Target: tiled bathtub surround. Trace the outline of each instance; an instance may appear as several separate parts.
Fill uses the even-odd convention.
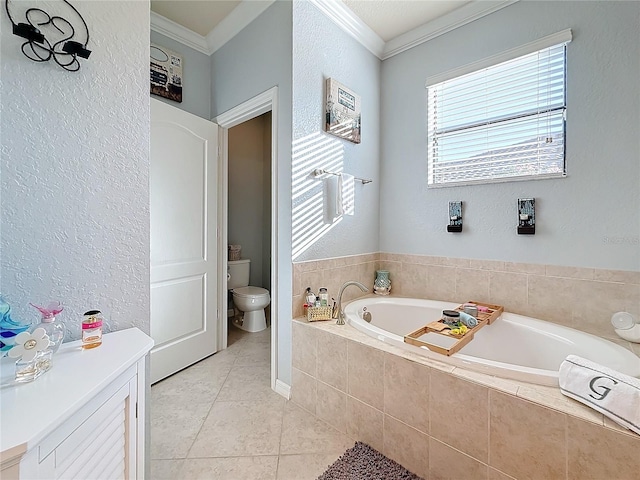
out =
[[[293,281],[294,291],[293,304],[294,318],[302,315],[302,295],[307,285],[315,289],[326,285],[334,297],[345,280],[357,280],[372,288],[376,268],[389,270],[392,283],[392,295],[456,302],[472,300],[501,304],[509,311],[557,323],[610,339],[619,340],[610,324],[611,315],[618,311],[627,311],[638,317],[640,313],[640,272],[622,271],[496,261],[386,253],[377,253],[297,263],[293,263]],[[345,299],[352,299],[362,295],[356,287],[345,291]],[[630,348],[628,342],[619,342]]]
[[[636,479],[640,470],[640,456],[634,454],[640,447],[640,437],[617,426],[597,412],[560,394],[557,388],[517,383],[453,367],[375,340],[349,326],[338,326],[333,322],[307,323],[297,319],[293,324],[293,373],[292,400],[352,439],[364,441],[426,479],[479,480],[508,479],[591,479],[614,478],[618,480]]]

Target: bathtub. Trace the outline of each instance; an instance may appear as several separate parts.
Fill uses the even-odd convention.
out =
[[[415,352],[432,359],[459,367],[505,378],[543,385],[558,386],[558,370],[562,361],[570,354],[575,354],[634,377],[640,377],[640,358],[622,346],[593,335],[537,319],[506,312],[497,320],[476,332],[472,341],[455,354],[448,356],[433,352],[425,347],[418,347],[404,342],[403,336],[441,317],[442,310],[456,308],[459,304],[438,301],[387,297],[367,297],[349,303],[344,309],[348,324],[376,339]],[[365,306],[372,316],[370,324],[363,320],[361,315]]]

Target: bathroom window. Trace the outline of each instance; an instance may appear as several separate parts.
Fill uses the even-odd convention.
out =
[[[567,30],[508,52],[427,80],[428,100],[428,186],[432,187],[538,178],[561,177],[566,175],[565,154],[566,90],[566,45],[571,39],[571,31]]]

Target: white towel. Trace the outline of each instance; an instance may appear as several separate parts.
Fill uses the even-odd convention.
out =
[[[324,224],[332,224],[338,217],[342,215],[341,182],[341,176],[330,176],[325,179],[324,184]]]
[[[341,174],[342,184],[341,194],[342,200],[342,210],[344,215],[348,215],[352,216],[355,212],[355,181],[354,176],[347,174]]]
[[[336,207],[336,216],[338,217],[342,216],[344,212],[343,205],[343,174],[339,174],[337,177],[337,187],[335,199]]]
[[[559,382],[562,393],[593,408],[624,427],[640,434],[640,380],[608,368],[586,359],[570,354],[562,363],[559,370]]]

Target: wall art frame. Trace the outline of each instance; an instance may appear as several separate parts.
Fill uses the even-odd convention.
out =
[[[361,97],[352,90],[341,83],[332,78],[327,78],[325,88],[325,131],[336,136],[357,144],[361,143]]]
[[[182,103],[183,85],[183,72],[182,70],[183,60],[181,55],[157,44],[151,43],[150,48],[150,90],[151,94],[157,95],[179,103]]]

